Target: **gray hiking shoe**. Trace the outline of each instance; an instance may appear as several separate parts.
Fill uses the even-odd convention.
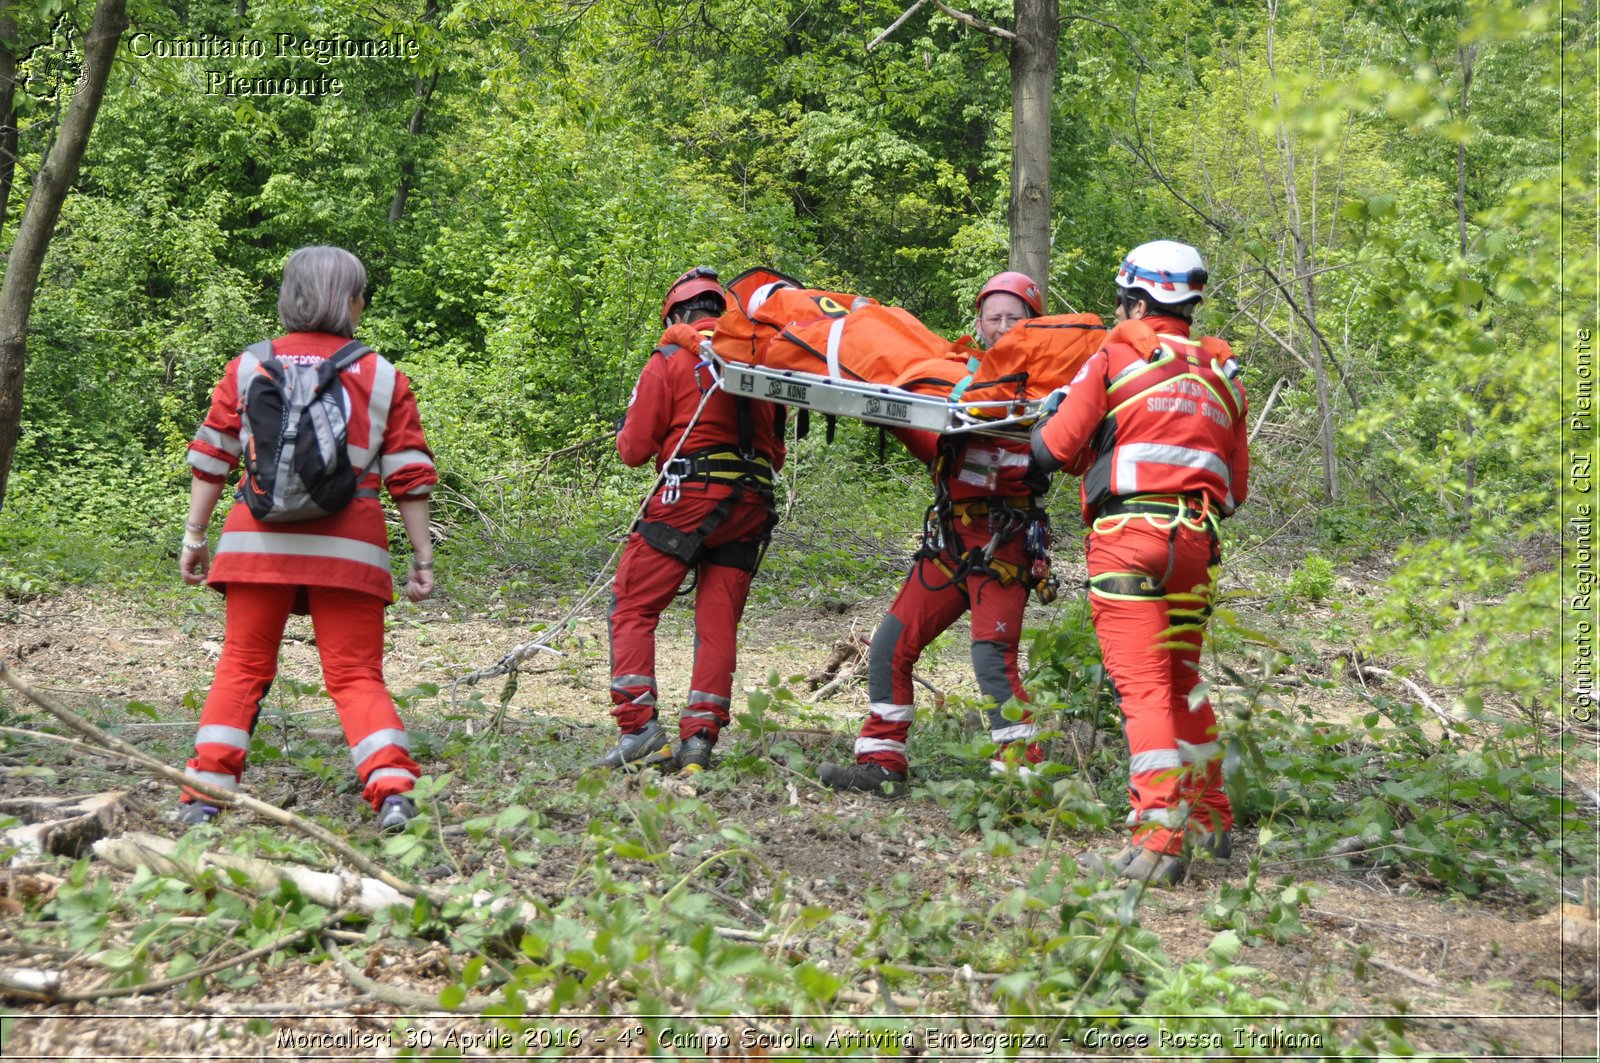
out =
[[[1104,877],[1111,877],[1160,885],[1173,886],[1182,881],[1187,871],[1187,861],[1181,856],[1161,853],[1129,844],[1108,860],[1094,853],[1083,854],[1078,861],[1082,869]]]
[[[818,778],[826,786],[835,790],[851,790],[871,793],[884,797],[903,797],[907,793],[905,773],[892,771],[876,763],[855,763],[844,765],[826,762],[818,769]]]
[[[178,824],[187,827],[205,824],[213,822],[219,813],[219,807],[200,801],[181,802],[175,815],[175,819]]]
[[[1233,850],[1230,831],[1226,829],[1217,831],[1201,831],[1194,839],[1195,848],[1199,851],[1208,854],[1211,859],[1224,862],[1231,858]]]
[[[680,774],[694,774],[710,768],[712,750],[714,742],[703,730],[690,736],[682,742],[676,756],[676,764]]]
[[[672,761],[673,757],[670,743],[658,721],[653,720],[638,732],[620,735],[617,745],[589,764],[590,769],[600,768],[619,769],[632,771]]]
[[[383,800],[377,813],[377,826],[380,832],[390,832],[403,830],[409,821],[417,816],[416,807],[410,799],[403,795],[391,795]]]

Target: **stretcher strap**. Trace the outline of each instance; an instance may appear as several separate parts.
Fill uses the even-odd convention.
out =
[[[833,322],[829,330],[826,348],[826,356],[828,375],[835,378],[843,378],[843,373],[839,359],[842,331],[847,318],[841,317]]]

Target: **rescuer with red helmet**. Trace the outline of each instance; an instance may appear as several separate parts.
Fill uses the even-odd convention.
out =
[[[1064,392],[1057,410],[1032,430],[1032,451],[1037,468],[1080,475],[1091,611],[1106,670],[1115,685],[1130,751],[1131,843],[1109,860],[1087,855],[1085,866],[1121,877],[1172,884],[1184,877],[1188,859],[1186,840],[1222,859],[1231,853],[1232,810],[1222,784],[1215,715],[1208,700],[1195,694],[1204,629],[1213,604],[1221,556],[1217,524],[1245,500],[1248,485],[1247,407],[1237,365],[1225,340],[1191,335],[1193,309],[1201,302],[1208,275],[1199,251],[1186,244],[1160,239],[1132,249],[1117,271],[1117,325]]]
[[[926,646],[970,610],[972,634],[971,657],[980,692],[993,701],[987,720],[995,747],[990,770],[1030,777],[1042,757],[1018,668],[1018,649],[1033,560],[1048,541],[1048,519],[1036,502],[1048,487],[1049,476],[1030,466],[1028,441],[985,436],[944,436],[921,430],[891,429],[913,455],[929,465],[937,493],[912,570],[872,639],[868,671],[869,711],[855,744],[855,764],[822,764],[818,776],[829,788],[902,796],[908,774],[907,741],[915,713],[912,668]],[[987,281],[976,300],[978,338],[989,347],[1019,322],[1044,311],[1039,288],[1025,273],[1003,272]],[[1022,710],[1007,717],[1006,706],[1014,701]]]
[[[619,454],[629,467],[654,459],[661,476],[642,516],[629,535],[614,582],[610,618],[612,711],[621,732],[618,743],[591,766],[630,769],[673,761],[684,773],[706,769],[721,728],[728,725],[738,626],[753,578],[777,520],[772,482],[784,459],[782,408],[712,388],[713,379],[700,350],[727,305],[715,270],[696,266],[669,285],[662,307],[663,335],[642,369],[616,442]],[[680,745],[675,754],[656,714],[655,635],[660,616],[690,571],[695,572],[695,657],[686,706],[679,720]]]

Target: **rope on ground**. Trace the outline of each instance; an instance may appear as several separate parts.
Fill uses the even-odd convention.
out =
[[[451,685],[452,703],[457,699],[460,687],[474,685],[484,679],[514,673],[522,663],[541,652],[563,658],[564,654],[548,644],[566,630],[568,624],[611,584],[614,577],[611,572],[627,542],[626,534],[615,548],[586,591],[558,622],[549,627],[535,639],[516,645],[495,664],[477,669],[455,679]],[[628,523],[630,529],[642,518],[651,499],[664,480],[668,467],[677,457],[685,441],[697,422],[711,396],[723,387],[723,379],[713,366],[711,384],[703,393],[699,404],[681,434],[672,452],[661,465],[654,481]]]

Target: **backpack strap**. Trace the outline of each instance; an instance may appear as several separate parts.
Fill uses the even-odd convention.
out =
[[[371,348],[359,341],[352,339],[327,358],[319,369],[319,374],[323,386],[370,352]]]
[[[264,362],[274,358],[273,341],[269,339],[257,342],[245,348],[241,354],[238,370],[237,383],[241,400],[247,380],[256,368]]]
[[[325,391],[342,372],[370,353],[372,349],[360,341],[352,339],[333,353],[318,368],[318,393]],[[374,454],[370,464],[356,470],[358,481],[376,466],[381,456],[381,448]],[[378,498],[380,493],[375,489],[359,487],[355,494],[355,498]]]

